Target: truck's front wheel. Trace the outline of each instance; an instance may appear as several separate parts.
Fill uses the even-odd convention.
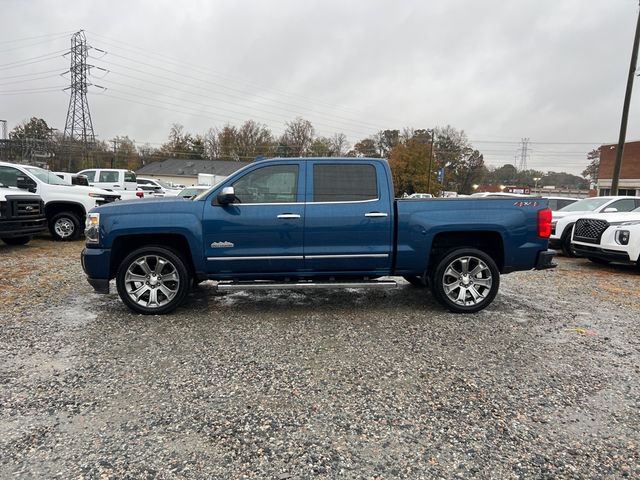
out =
[[[81,233],[80,228],[80,221],[74,213],[70,212],[60,212],[52,217],[49,222],[49,229],[54,240],[63,241],[69,241],[78,239]]]
[[[159,246],[151,246],[135,250],[124,259],[117,271],[116,280],[117,289],[120,297],[129,308],[136,312],[144,314],[161,314],[170,312],[179,306],[187,295],[191,282],[188,270],[183,259],[175,252]]]
[[[470,248],[461,248],[453,251],[444,256],[438,263],[431,276],[432,293],[439,302],[451,311],[457,313],[472,313],[483,309],[489,305],[495,297],[499,288],[500,278],[498,267],[492,258],[482,251]]]

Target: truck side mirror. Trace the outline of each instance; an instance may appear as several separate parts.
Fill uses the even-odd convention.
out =
[[[30,178],[26,176],[18,176],[16,179],[16,184],[17,188],[27,190],[31,192],[35,193],[37,185],[35,181],[34,181]]]
[[[220,194],[217,195],[217,202],[222,205],[232,204],[236,199],[234,188],[235,187],[229,186],[223,188]]]

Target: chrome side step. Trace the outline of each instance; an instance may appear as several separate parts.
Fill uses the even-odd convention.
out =
[[[256,282],[218,282],[217,289],[221,291],[255,290],[292,289],[308,290],[317,289],[348,288],[368,288],[385,289],[397,287],[397,282],[390,280],[376,280],[374,281],[357,281],[351,282],[347,281],[337,282],[314,282],[310,281],[288,282],[270,282],[266,281]]]

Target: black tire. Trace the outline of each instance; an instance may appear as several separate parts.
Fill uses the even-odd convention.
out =
[[[439,260],[436,267],[430,276],[431,290],[435,299],[445,307],[455,313],[471,313],[479,311],[487,307],[494,299],[499,289],[500,279],[500,272],[494,260],[483,251],[471,248],[460,248],[449,252]],[[466,258],[466,277],[462,275],[458,277],[450,274],[454,272],[464,272],[463,262]],[[480,269],[474,276],[470,275],[476,268]],[[454,300],[450,297],[460,297],[462,294],[463,298],[459,300]],[[480,299],[476,300],[473,292],[479,295]]]
[[[425,280],[424,276],[420,276],[414,275],[412,276],[403,276],[403,278],[413,286],[417,288],[426,288],[427,286],[426,280]]]
[[[586,257],[592,262],[601,265],[609,265],[610,263],[610,261],[609,260],[593,257]]]
[[[116,284],[118,293],[123,302],[133,311],[142,314],[162,314],[169,313],[182,304],[192,284],[190,275],[185,261],[179,253],[160,246],[148,246],[133,251],[120,263],[116,276]],[[159,258],[167,263],[160,264]],[[138,297],[138,301],[131,297]],[[147,266],[145,270],[143,263]],[[165,292],[170,292],[168,296]]]
[[[54,240],[59,241],[70,241],[77,240],[81,234],[81,230],[80,221],[76,214],[72,212],[60,212],[52,217],[49,221],[49,230]]]
[[[565,228],[565,232],[562,237],[562,244],[561,246],[563,254],[568,257],[577,257],[571,245],[571,239],[574,226],[573,224],[569,225]]]
[[[10,245],[24,245],[28,243],[32,238],[32,236],[18,236],[20,237],[16,237],[2,238],[2,240],[5,244]]]

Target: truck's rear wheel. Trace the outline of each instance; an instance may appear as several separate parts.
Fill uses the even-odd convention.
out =
[[[431,276],[431,289],[434,296],[440,303],[451,311],[457,313],[472,313],[484,309],[493,301],[499,289],[500,275],[497,265],[491,257],[482,251],[470,248],[461,248],[453,251],[444,256],[438,263]]]
[[[61,212],[52,217],[49,222],[49,230],[54,239],[60,241],[69,241],[78,239],[81,233],[80,226],[80,221],[74,213],[70,212]]]
[[[8,245],[24,245],[28,243],[32,238],[31,236],[18,236],[20,237],[16,237],[2,238],[2,241]]]
[[[144,314],[161,314],[170,312],[179,306],[183,301],[187,294],[191,284],[191,279],[184,261],[179,254],[165,248],[157,246],[151,246],[138,249],[127,256],[119,266],[116,277],[116,283],[119,296],[128,307],[136,312]]]

